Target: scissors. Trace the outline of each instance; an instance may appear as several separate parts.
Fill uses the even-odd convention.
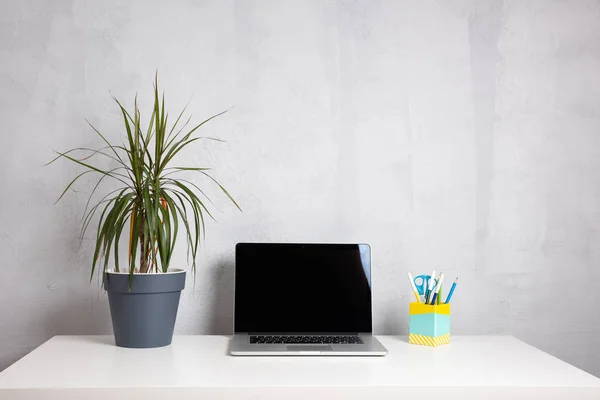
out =
[[[426,293],[428,289],[429,280],[431,279],[431,275],[420,275],[416,277],[415,276],[414,281],[413,281],[418,291],[419,295],[426,295]],[[437,280],[433,277],[434,285],[431,286],[434,287],[437,285]]]

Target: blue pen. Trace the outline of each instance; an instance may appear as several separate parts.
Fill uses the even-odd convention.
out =
[[[445,304],[448,304],[450,301],[456,286],[458,281],[458,279],[457,277],[454,283],[453,283],[446,299]]]
[[[437,297],[437,293],[434,293],[432,300],[431,305],[435,305],[435,304]]]
[[[432,298],[431,305],[435,305],[435,303],[439,293],[439,291],[443,282],[444,276],[444,275],[442,272],[439,277],[439,279],[435,288],[434,294],[433,294]]]

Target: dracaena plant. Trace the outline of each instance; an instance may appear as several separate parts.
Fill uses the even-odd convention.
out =
[[[82,241],[94,216],[99,214],[91,272],[91,278],[99,265],[106,272],[112,253],[115,272],[127,271],[132,278],[133,273],[166,272],[170,266],[178,233],[184,230],[188,246],[188,256],[192,261],[192,271],[196,273],[196,257],[201,239],[205,234],[205,219],[213,218],[208,206],[213,202],[196,183],[182,178],[178,173],[193,171],[218,187],[236,207],[241,209],[225,188],[212,177],[207,167],[174,166],[178,156],[183,149],[202,140],[221,140],[197,135],[201,126],[226,112],[219,113],[194,126],[188,127],[191,117],[184,123],[182,119],[185,107],[174,122],[170,125],[165,110],[164,92],[161,99],[157,78],[154,84],[154,104],[148,124],[143,128],[136,97],[132,114],[118,100],[114,99],[122,115],[126,140],[121,144],[113,144],[97,129],[88,122],[90,126],[103,142],[104,146],[98,149],[80,147],[64,152],[57,152],[57,156],[49,164],[63,158],[86,168],[68,184],[57,201],[61,199],[79,178],[88,174],[97,174],[99,178],[92,191],[85,208],[81,232]],[[107,178],[117,181],[121,187],[111,191],[89,208],[91,200],[99,186]],[[119,241],[124,231],[128,232],[129,241],[127,262],[124,267],[120,261]],[[110,159],[114,166],[108,170],[93,164],[93,160],[100,157]]]

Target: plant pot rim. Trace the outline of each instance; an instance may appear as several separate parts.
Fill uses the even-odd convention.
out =
[[[148,276],[155,276],[162,275],[175,274],[186,273],[186,269],[174,268],[170,268],[165,272],[161,272],[163,271],[157,273],[151,272],[153,273],[144,273],[134,272],[133,275]],[[125,271],[121,272],[117,272],[113,270],[107,270],[104,272],[108,274],[121,275],[129,275],[130,273]]]

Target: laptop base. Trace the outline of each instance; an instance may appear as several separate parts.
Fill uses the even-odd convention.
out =
[[[324,343],[314,344],[256,343],[250,343],[250,334],[235,334],[231,341],[229,353],[234,356],[384,356],[388,353],[383,345],[371,334],[358,334],[363,344],[322,344]]]

